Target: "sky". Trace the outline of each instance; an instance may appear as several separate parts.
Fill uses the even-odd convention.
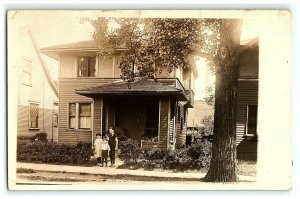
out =
[[[104,11],[89,10],[91,11],[44,11],[11,11],[8,15],[8,25],[19,27],[25,26],[30,28],[37,41],[40,48],[55,45],[75,42],[93,39],[92,38],[93,27],[88,23],[80,23],[82,17],[96,18],[103,15]],[[213,83],[213,77],[209,77],[205,76],[206,72],[205,62],[203,60],[197,64],[199,73],[199,77],[194,84],[196,85],[195,92],[195,99],[202,99],[205,95],[205,91],[206,79],[210,84]],[[252,19],[243,20],[243,23],[241,37],[241,41],[253,38],[258,35],[259,25],[256,20]],[[58,62],[44,55],[44,57],[53,80],[58,80]],[[113,13],[116,17],[118,15]]]

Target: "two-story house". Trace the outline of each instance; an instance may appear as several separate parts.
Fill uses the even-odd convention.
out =
[[[30,31],[28,27],[22,26],[24,27],[14,26],[13,22],[8,25],[8,68],[9,82],[8,89],[10,108],[9,112],[10,122],[16,121],[16,124],[10,126],[17,129],[11,129],[11,131],[9,132],[16,131],[18,136],[34,136],[38,133],[43,132],[47,133],[48,140],[53,141],[57,141],[58,123],[58,92],[49,72],[36,41]]]
[[[139,141],[142,147],[172,148],[181,146],[185,144],[186,135],[187,109],[193,107],[194,85],[194,77],[197,76],[197,68],[192,68],[188,69],[176,68],[170,73],[165,70],[158,74],[156,81],[150,79],[144,80],[137,80],[129,85],[120,78],[121,72],[117,64],[118,60],[117,56],[105,59],[99,59],[97,55],[98,49],[94,47],[93,40],[42,48],[41,52],[59,61],[59,107],[58,142],[63,143],[75,143],[80,141],[93,142],[97,133],[105,133],[111,125],[117,129],[122,129],[123,136]]]

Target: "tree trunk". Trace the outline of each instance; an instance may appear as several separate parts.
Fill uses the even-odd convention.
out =
[[[214,182],[233,182],[237,181],[236,166],[236,101],[238,78],[239,73],[238,66],[238,50],[240,42],[241,20],[225,19],[221,20],[220,33],[220,45],[218,53],[215,59],[216,67],[215,103],[214,124],[214,129],[212,151],[212,158],[208,172],[204,179],[205,181]]]

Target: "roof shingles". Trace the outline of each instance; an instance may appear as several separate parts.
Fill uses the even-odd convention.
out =
[[[164,95],[173,96],[179,99],[184,101],[187,100],[187,96],[184,94],[184,90],[179,89],[175,87],[166,85],[162,83],[155,82],[154,80],[144,79],[129,83],[123,81],[120,81],[108,84],[98,85],[83,88],[75,89],[75,93],[83,95],[157,95]]]

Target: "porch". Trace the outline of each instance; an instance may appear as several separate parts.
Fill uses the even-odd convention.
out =
[[[183,90],[150,80],[142,80],[130,84],[130,89],[127,83],[123,82],[108,84],[80,89],[76,89],[75,93],[93,98],[94,104],[93,109],[93,130],[92,135],[93,137],[100,132],[105,134],[111,126],[115,127],[115,131],[120,140],[129,139],[133,139],[139,142],[141,147],[162,148],[173,148],[177,144],[185,144],[183,143],[176,143],[176,140],[185,141],[185,134],[183,130],[185,125],[184,121],[188,97]]]

